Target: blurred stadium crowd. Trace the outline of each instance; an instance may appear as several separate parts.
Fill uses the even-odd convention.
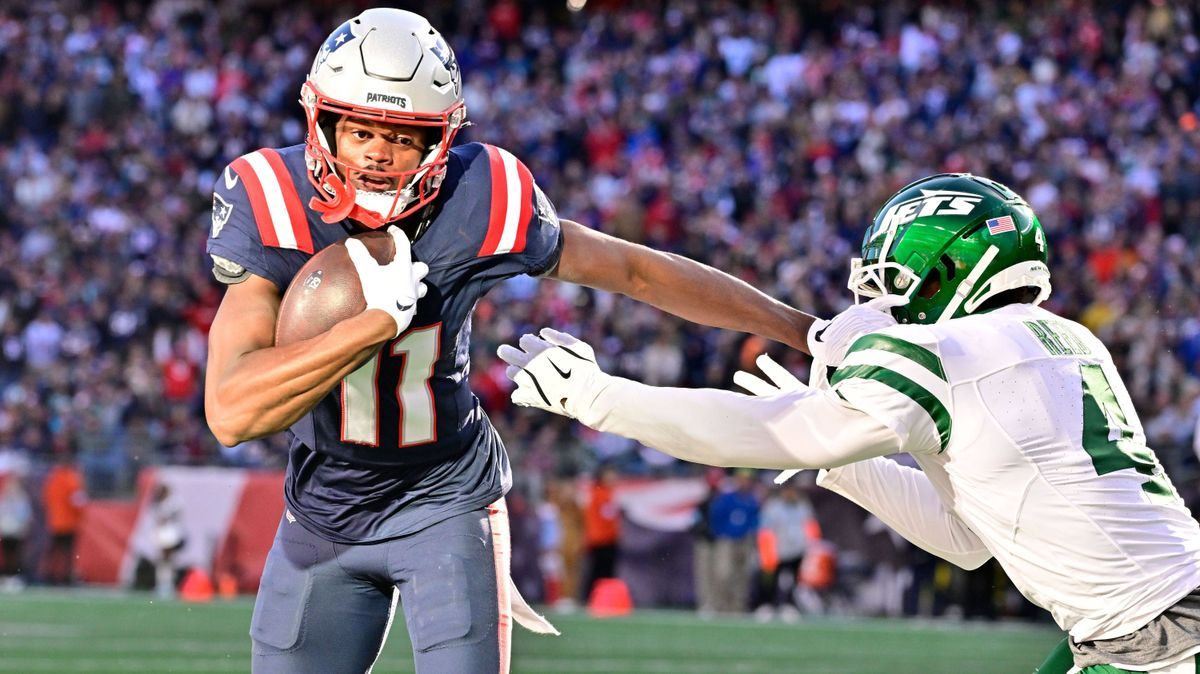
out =
[[[1009,184],[1032,203],[1050,237],[1054,290],[1048,308],[1083,322],[1110,345],[1158,455],[1193,506],[1197,495],[1195,435],[1200,404],[1200,11],[1170,2],[994,2],[978,7],[907,0],[864,7],[852,2],[591,2],[580,13],[538,2],[460,0],[417,7],[448,37],[462,67],[471,126],[461,138],[503,145],[525,161],[562,215],[622,237],[702,260],[806,311],[829,316],[852,301],[843,283],[863,230],[884,198],[913,178],[940,171],[972,171]],[[52,1],[0,7],[0,191],[9,205],[0,212],[0,462],[25,467],[35,481],[60,453],[76,456],[90,494],[128,494],[139,466],[167,463],[278,467],[284,445],[280,438],[225,448],[207,433],[201,402],[206,333],[221,295],[204,252],[212,185],[225,163],[250,150],[302,142],[298,88],[323,37],[361,4],[162,0],[153,3]],[[697,472],[654,453],[558,420],[514,411],[495,346],[547,324],[590,340],[613,370],[654,384],[723,387],[765,347],[803,377],[807,359],[751,338],[688,325],[628,300],[561,284],[522,278],[501,285],[478,307],[474,327],[474,388],[508,442],[518,482],[536,496],[543,481],[585,473],[601,462],[638,475]]]

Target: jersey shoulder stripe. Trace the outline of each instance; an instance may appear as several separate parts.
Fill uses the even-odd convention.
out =
[[[951,400],[949,376],[939,355],[940,342],[925,340],[928,335],[910,330],[902,332],[890,329],[865,335],[854,342],[842,362],[842,368],[857,365],[867,365],[878,366],[897,373],[913,381],[934,395],[949,409]],[[835,372],[834,379],[844,381],[845,375],[839,378]]]
[[[879,383],[905,396],[921,407],[935,424],[940,441],[940,451],[944,451],[949,443],[952,430],[952,419],[946,406],[935,394],[911,379],[887,367],[876,365],[861,364],[845,366],[838,369],[831,380],[831,385],[837,387],[840,383],[858,379]]]
[[[832,389],[849,402],[875,415],[882,415],[884,423],[896,429],[909,429],[903,435],[927,451],[945,451],[951,437],[953,398],[945,367],[939,354],[942,341],[923,327],[897,326],[886,330],[863,336],[853,343],[841,366],[831,379]]]
[[[918,364],[943,381],[947,379],[940,357],[932,351],[915,343],[892,336],[879,333],[870,333],[859,338],[853,343],[847,352],[847,356],[864,350],[878,350],[890,352],[908,359]]]
[[[491,181],[491,198],[487,234],[478,253],[479,257],[521,252],[525,249],[527,232],[532,214],[532,201],[533,179],[527,167],[508,151],[485,143],[484,148],[487,154]]]
[[[243,180],[262,242],[265,246],[298,250],[312,254],[314,249],[307,218],[294,183],[284,164],[283,159],[276,150],[264,148],[242,156],[232,162],[230,167]]]

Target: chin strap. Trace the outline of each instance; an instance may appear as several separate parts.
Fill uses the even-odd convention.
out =
[[[323,221],[329,224],[334,224],[348,218],[356,205],[355,200],[355,189],[353,185],[339,180],[331,170],[322,179],[322,190],[327,198],[315,196],[310,199],[309,207],[320,214]]]
[[[1000,249],[994,245],[990,245],[970,273],[959,285],[950,301],[935,322],[942,323],[952,318],[962,303],[975,289],[975,285],[998,254]]]
[[[354,220],[371,229],[378,229],[387,224],[374,213],[356,204],[356,189],[353,184],[339,180],[332,172],[326,174],[322,180],[324,191],[329,199],[323,199],[318,196],[310,198],[309,207],[321,214],[321,220],[329,224],[336,224],[348,218]]]

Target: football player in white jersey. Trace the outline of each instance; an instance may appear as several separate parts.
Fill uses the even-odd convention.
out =
[[[715,465],[789,469],[819,468],[819,483],[860,504],[919,546],[969,570],[994,556],[1024,595],[1047,610],[1068,634],[1069,647],[1041,671],[1195,673],[1200,644],[1200,531],[1146,443],[1141,424],[1106,347],[1084,327],[1037,307],[1051,293],[1045,238],[1040,222],[1025,201],[1003,184],[967,174],[941,174],[915,182],[888,199],[865,235],[861,258],[853,261],[849,286],[857,295],[878,298],[812,328],[808,346],[836,369],[828,381],[809,386],[777,374],[774,386],[740,377],[759,397],[717,390],[652,387],[603,373],[587,343],[549,329],[500,348],[516,386],[513,402],[570,416],[597,430],[623,435],[686,460]],[[922,471],[883,458],[900,451],[911,454]]]

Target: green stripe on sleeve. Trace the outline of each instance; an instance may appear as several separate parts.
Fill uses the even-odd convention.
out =
[[[917,383],[894,371],[883,367],[870,365],[857,365],[837,369],[830,383],[835,386],[841,382],[852,379],[860,379],[873,381],[883,384],[908,397],[921,407],[934,422],[939,434],[940,441],[939,452],[945,450],[949,441],[952,427],[952,422],[949,412],[939,399]]]
[[[920,365],[944,381],[947,380],[940,358],[933,352],[917,344],[879,333],[873,333],[862,336],[853,343],[848,351],[847,356],[855,352],[872,349],[891,352],[906,358]]]

